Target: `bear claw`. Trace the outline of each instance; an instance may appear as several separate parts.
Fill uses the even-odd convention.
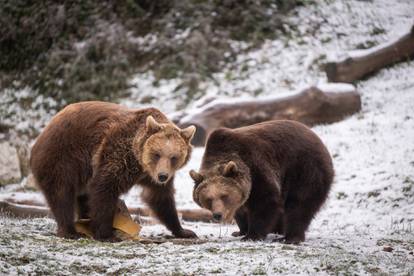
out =
[[[180,232],[173,234],[176,236],[174,237],[181,238],[198,238],[196,234],[191,230],[187,229],[183,229],[181,230],[180,231]]]

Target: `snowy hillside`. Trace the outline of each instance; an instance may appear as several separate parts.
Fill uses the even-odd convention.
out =
[[[368,79],[357,84],[357,90],[361,93],[363,106],[361,112],[338,123],[313,128],[327,146],[333,158],[336,174],[334,185],[327,203],[312,223],[305,242],[297,246],[271,242],[271,236],[265,242],[242,242],[230,236],[237,226],[183,222],[184,226],[195,231],[204,242],[200,244],[182,245],[170,243],[148,245],[126,242],[113,244],[82,240],[75,241],[58,239],[54,235],[56,225],[52,219],[23,219],[0,218],[0,274],[117,274],[198,275],[224,274],[229,275],[315,274],[354,275],[372,274],[379,275],[414,275],[414,61],[408,61],[383,70]],[[410,0],[387,1],[383,0],[361,1],[332,0],[297,9],[297,15],[289,20],[297,23],[297,29],[291,30],[292,36],[265,43],[261,48],[240,57],[237,64],[214,76],[214,81],[204,83],[208,95],[221,95],[247,97],[293,93],[306,86],[325,83],[326,79],[319,66],[325,61],[367,43],[376,45],[393,39],[408,31],[414,22],[414,2]],[[178,208],[197,208],[192,199],[192,182],[188,174],[189,169],[199,169],[203,148],[196,148],[188,166],[178,172],[176,179],[176,197]],[[137,76],[134,81],[149,94],[156,90],[166,95],[158,104],[166,113],[175,111],[168,93],[173,81],[162,83],[157,87],[152,86],[151,73]],[[142,236],[160,236],[170,234],[162,225],[144,225]],[[128,206],[139,206],[138,189],[134,189],[125,198]],[[22,197],[26,195],[8,188],[0,192],[0,198],[13,196]],[[133,97],[124,103],[136,106]]]

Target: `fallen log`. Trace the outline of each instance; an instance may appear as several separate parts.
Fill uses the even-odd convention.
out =
[[[36,205],[25,205],[31,201],[25,200],[21,202],[13,200],[13,202],[9,201],[0,201],[0,214],[4,214],[12,217],[21,218],[34,218],[47,217],[52,218],[53,216],[51,213],[49,208],[36,202]],[[178,213],[184,221],[196,222],[198,221],[203,222],[212,222],[212,215],[209,211],[201,209],[179,209]],[[146,208],[128,208],[128,210],[131,215],[135,215],[139,217],[138,219],[145,224],[154,224],[153,220],[149,218],[151,215],[150,209]]]
[[[0,201],[0,213],[13,217],[20,218],[32,218],[47,217],[52,218],[52,215],[50,211],[47,207],[30,205],[26,205],[13,203],[5,201]]]
[[[370,49],[351,52],[347,58],[338,62],[330,62],[325,65],[325,71],[330,82],[342,82],[351,83],[357,80],[359,80],[383,68],[398,62],[410,59],[414,57],[414,25],[410,32],[393,42],[387,44],[374,47]]]
[[[179,215],[181,215],[182,219],[186,221],[193,222],[211,222],[213,221],[212,214],[211,212],[203,209],[180,209],[182,210],[178,210]]]
[[[295,95],[283,98],[271,98],[255,100],[249,100],[225,102],[214,101],[201,108],[190,113],[180,119],[177,123],[180,127],[194,125],[198,128],[192,142],[196,146],[204,146],[206,138],[215,128],[222,127],[235,128],[270,120],[282,119],[286,119],[299,121],[309,126],[331,123],[339,121],[345,117],[358,112],[361,108],[361,99],[354,86],[349,84],[340,84],[330,85],[328,84],[323,87],[311,87]]]

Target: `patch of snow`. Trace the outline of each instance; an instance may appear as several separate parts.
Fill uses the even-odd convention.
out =
[[[15,130],[23,132],[29,132],[35,129],[42,129],[56,112],[57,102],[51,98],[46,98],[41,94],[27,87],[20,90],[9,89],[3,90],[0,94],[0,121],[4,124],[14,126]],[[29,101],[30,107],[26,106]]]
[[[142,108],[147,107],[154,106],[154,102],[156,102],[156,106],[163,112],[170,113],[176,110],[179,100],[176,100],[181,97],[172,92],[176,90],[180,83],[179,79],[165,80],[160,80],[156,86],[154,85],[156,82],[155,78],[152,72],[148,72],[146,73],[140,74],[131,80],[131,86],[134,87],[129,90],[131,94],[129,98],[122,101],[122,104],[129,107],[138,107]],[[146,103],[139,102],[140,99],[147,99]],[[159,101],[160,98],[163,101]]]
[[[356,88],[354,85],[346,83],[321,83],[317,85],[317,88],[324,92],[341,93],[351,92],[356,90]]]

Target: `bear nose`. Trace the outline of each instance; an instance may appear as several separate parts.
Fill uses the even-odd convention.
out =
[[[162,173],[164,172],[158,174],[158,180],[161,182],[165,182],[168,178],[168,174],[166,173]]]
[[[221,221],[222,217],[222,214],[220,213],[213,213],[213,219],[217,221]]]

